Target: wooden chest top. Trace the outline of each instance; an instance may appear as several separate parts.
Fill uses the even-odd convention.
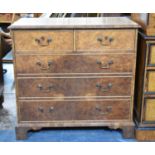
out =
[[[85,18],[81,18],[75,17],[77,18],[23,18],[17,21],[9,27],[11,28],[9,29],[59,29],[63,28],[70,29],[76,29],[81,28],[79,29],[88,28],[127,28],[138,28],[139,26],[138,24],[130,20],[129,18],[125,17],[96,17],[92,18],[92,17]]]

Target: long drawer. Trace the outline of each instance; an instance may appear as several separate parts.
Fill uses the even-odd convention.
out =
[[[17,83],[18,97],[63,97],[84,96],[130,96],[131,94],[131,87],[132,77],[124,76],[92,76],[90,77],[84,76],[80,77],[51,77],[47,78],[43,77],[37,78],[39,77],[25,78],[19,78],[17,79]]]
[[[111,50],[115,50],[115,52],[119,52],[116,50],[134,50],[135,48],[135,34],[136,36],[135,30],[128,29],[124,30],[118,29],[114,29],[112,30],[77,30],[76,33],[76,50],[79,51],[94,51],[94,52],[98,51]]]
[[[15,51],[19,52],[21,53],[26,52],[26,53],[31,51],[32,54],[32,50],[34,53],[41,52],[46,52],[46,53],[58,51],[73,51],[73,31],[71,30],[58,30],[60,31],[54,30],[31,30],[25,31],[27,30],[23,30],[19,31],[14,31],[14,37]]]
[[[99,101],[95,100],[97,101],[19,101],[19,121],[51,121],[58,120],[56,121],[67,120],[117,120],[126,120],[130,118],[130,100],[105,100]]]
[[[17,55],[16,58],[16,73],[19,74],[25,74],[50,73],[54,74],[61,73],[112,73],[121,73],[125,72],[132,73],[133,69],[133,63],[135,59],[135,55],[133,54],[104,54],[100,55]]]

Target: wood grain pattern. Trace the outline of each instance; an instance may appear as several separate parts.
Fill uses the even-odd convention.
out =
[[[113,100],[105,100],[101,101],[42,101],[38,102],[32,101],[28,101],[26,102],[22,101],[19,103],[20,109],[20,120],[21,122],[28,121],[49,121],[60,120],[58,121],[65,120],[115,120],[128,120],[130,117],[130,101],[128,100],[119,100],[121,101]]]
[[[80,30],[76,31],[76,49],[79,51],[96,51],[111,50],[115,50],[116,53],[118,49],[121,50],[133,50],[135,49],[134,45],[135,39],[135,30],[123,30],[117,29],[119,30]],[[101,40],[98,40],[99,39]]]
[[[131,77],[112,77],[114,76],[108,77],[104,77],[99,77],[62,77],[36,78],[38,77],[30,78],[18,78],[17,84],[19,92],[18,93],[19,97],[63,97],[72,96],[70,97],[79,96],[130,96],[131,90]]]
[[[132,74],[133,70],[133,62],[135,58],[135,54],[117,54],[111,53],[113,54],[108,54],[96,55],[98,54],[92,55],[17,55],[16,58],[16,70],[17,74],[42,74],[49,73],[53,74],[68,73],[72,74],[77,73],[106,73],[128,73]],[[26,66],[25,64],[26,61]]]
[[[47,30],[37,31],[38,30],[33,31],[29,30],[29,31],[24,30],[22,31],[15,31],[14,34],[15,50],[19,52],[27,52],[25,53],[32,51],[35,53],[40,52],[48,52],[48,53],[56,51],[73,51],[73,32],[72,30],[68,31],[63,30],[61,31],[54,30],[52,31]],[[49,38],[49,42],[48,40]]]

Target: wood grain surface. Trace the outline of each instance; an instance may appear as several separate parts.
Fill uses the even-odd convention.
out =
[[[20,120],[21,122],[28,121],[51,121],[58,120],[56,121],[69,120],[119,120],[128,120],[130,117],[130,101],[128,100],[105,100],[99,101],[95,100],[97,101],[36,101],[38,102],[34,101],[25,102],[23,101],[19,102],[20,110]]]
[[[28,30],[30,31],[15,31],[14,34],[15,50],[21,52],[27,52],[32,51],[35,53],[40,52],[38,51],[44,52],[65,51],[73,51],[73,32],[72,30],[68,31],[63,30],[61,31],[52,31],[46,30],[48,31],[42,30],[43,31],[37,30],[39,31],[34,31]]]
[[[75,17],[77,18],[23,18],[19,20],[10,26],[10,29],[52,29],[59,29],[64,28],[62,29],[69,28],[92,28],[90,29],[95,28],[138,28],[139,26],[139,25],[128,18],[126,17],[93,17],[81,18]]]
[[[112,30],[78,30],[75,32],[76,46],[76,50],[79,51],[102,51],[110,49],[111,50],[115,50],[116,53],[117,51],[118,50],[134,50],[135,48],[135,39],[136,31],[134,30],[126,29],[128,30],[123,30],[119,29],[115,30],[114,29]]]
[[[62,97],[89,96],[130,96],[131,92],[131,81],[132,81],[131,77],[121,77],[108,76],[102,77],[104,76],[96,77],[91,77],[83,76],[81,77],[55,77],[43,78],[45,77],[37,78],[38,77],[30,78],[18,78],[17,83],[18,91],[19,89],[18,96],[21,97],[49,97],[47,98],[54,97]]]
[[[72,74],[77,73],[75,74],[81,73],[85,74],[87,73],[91,74],[95,73],[97,74],[102,73],[117,74],[128,73],[132,74],[133,70],[134,71],[133,67],[133,63],[135,58],[135,54],[119,54],[111,53],[113,54],[105,53],[103,54],[97,54],[91,55],[93,54],[81,55],[30,55],[17,55],[16,58],[16,71],[18,75],[35,74],[47,74],[45,73],[54,74],[58,74],[62,73],[63,74],[68,74],[66,73]],[[26,66],[25,64],[26,61]]]

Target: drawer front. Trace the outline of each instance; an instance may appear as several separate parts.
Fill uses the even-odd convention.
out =
[[[149,26],[155,26],[155,14],[150,14],[149,17],[149,21],[148,22]]]
[[[145,108],[144,121],[154,121],[155,123],[155,97],[154,99],[152,98],[150,99],[145,99]]]
[[[149,13],[149,17],[151,18],[155,18],[155,13]]]
[[[147,35],[150,36],[155,36],[155,27],[147,27],[146,32]]]
[[[149,50],[148,61],[148,65],[151,66],[155,66],[155,43],[151,43],[147,45],[149,45]]]
[[[136,35],[135,30],[123,30],[117,29],[119,30],[82,30],[76,31],[76,49],[79,51],[94,51],[94,52],[98,51],[111,50],[115,50],[115,52],[121,52],[118,50],[134,50],[135,48],[135,41]]]
[[[6,22],[4,21],[8,22],[11,22],[12,20],[12,18],[13,14],[11,13],[0,13],[0,21],[2,22]]]
[[[17,85],[19,91],[18,92],[18,96],[21,97],[60,97],[87,96],[130,96],[131,94],[131,77],[114,77],[110,76],[112,77],[66,77],[46,78],[18,78]]]
[[[105,54],[103,55],[49,55],[30,55],[32,56],[26,55],[17,55],[16,58],[16,73],[19,74],[27,74],[46,73],[50,73],[54,74],[61,73],[113,73],[132,72],[133,70],[133,66],[135,58],[135,54],[124,54],[126,55],[120,54]]]
[[[146,77],[146,87],[145,92],[155,92],[155,71],[148,71]]]
[[[14,31],[14,36],[15,50],[21,53],[24,52],[30,52],[31,50],[31,53],[44,52],[50,53],[51,52],[68,51],[72,51],[73,49],[73,32],[72,30],[68,31],[62,30],[57,31],[47,30],[27,30],[29,31],[23,30],[20,31]]]
[[[59,121],[64,120],[71,120],[69,121],[76,120],[126,120],[130,118],[130,101],[128,100],[104,100],[100,101],[37,101],[19,101],[19,112],[20,118],[19,116],[20,121],[52,121],[57,120]]]

